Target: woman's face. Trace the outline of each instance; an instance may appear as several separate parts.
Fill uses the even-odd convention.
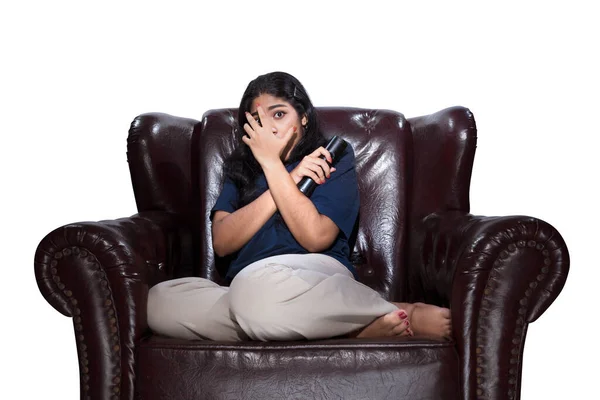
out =
[[[287,101],[278,97],[273,96],[269,94],[262,94],[256,98],[251,102],[250,112],[255,119],[258,120],[257,106],[260,105],[267,117],[267,121],[260,121],[263,126],[271,126],[273,134],[281,138],[287,131],[295,126],[297,127],[297,133],[292,136],[291,145],[287,146],[283,159],[287,160],[292,150],[295,146],[303,133],[303,128],[307,122],[307,118],[304,114],[301,118],[291,104]]]

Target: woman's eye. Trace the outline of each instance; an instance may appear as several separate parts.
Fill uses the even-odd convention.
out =
[[[273,115],[277,118],[281,118],[286,114],[282,111],[278,111]]]

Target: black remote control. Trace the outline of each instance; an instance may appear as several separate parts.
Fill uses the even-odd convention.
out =
[[[337,162],[342,155],[346,148],[348,144],[345,140],[337,136],[333,136],[325,147],[331,153],[332,163],[329,163],[324,155],[318,156],[327,162],[330,167]],[[305,176],[297,185],[300,191],[306,195],[307,197],[311,196],[314,190],[318,185],[312,178]]]

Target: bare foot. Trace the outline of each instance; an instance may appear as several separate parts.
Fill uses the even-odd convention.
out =
[[[408,330],[410,325],[408,313],[403,310],[396,310],[380,317],[375,320],[370,324],[351,336],[360,338],[379,337],[402,336],[409,336]]]
[[[449,309],[423,303],[416,303],[412,304],[406,303],[393,303],[399,308],[406,310],[409,316],[410,323],[411,328],[415,335],[432,337],[438,339],[450,339],[452,336],[451,315]]]

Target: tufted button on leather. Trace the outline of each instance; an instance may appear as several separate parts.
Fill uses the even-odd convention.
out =
[[[530,288],[531,288],[533,289],[537,287],[537,282],[532,282],[529,284]]]
[[[508,247],[509,251],[511,251],[512,252],[516,250],[516,245],[512,243],[511,244],[510,243]]]
[[[532,240],[531,240],[527,242],[529,248],[530,247],[534,247],[536,246],[536,242]]]
[[[518,247],[525,247],[525,243],[526,244],[524,240],[521,240],[517,242]]]
[[[52,268],[53,267],[56,267],[58,263],[56,260],[52,260],[50,264]]]
[[[74,247],[73,250],[73,254],[78,255],[80,253],[80,249],[78,247]]]
[[[551,264],[551,260],[549,258],[545,258],[544,260],[544,264],[548,266]]]
[[[63,255],[62,252],[57,252],[54,254],[54,258],[57,259],[61,259]]]
[[[67,256],[71,255],[71,249],[67,248],[66,248],[62,250],[63,255]]]
[[[547,250],[543,250],[542,252],[542,256],[543,255],[547,257],[549,255],[549,251]]]
[[[85,250],[82,250],[80,254],[81,257],[86,257],[88,254],[89,253]]]
[[[536,246],[537,251],[538,250],[542,250],[544,247],[544,245],[540,243],[539,242]]]
[[[548,273],[549,269],[548,267],[543,267],[541,271],[545,274]]]

